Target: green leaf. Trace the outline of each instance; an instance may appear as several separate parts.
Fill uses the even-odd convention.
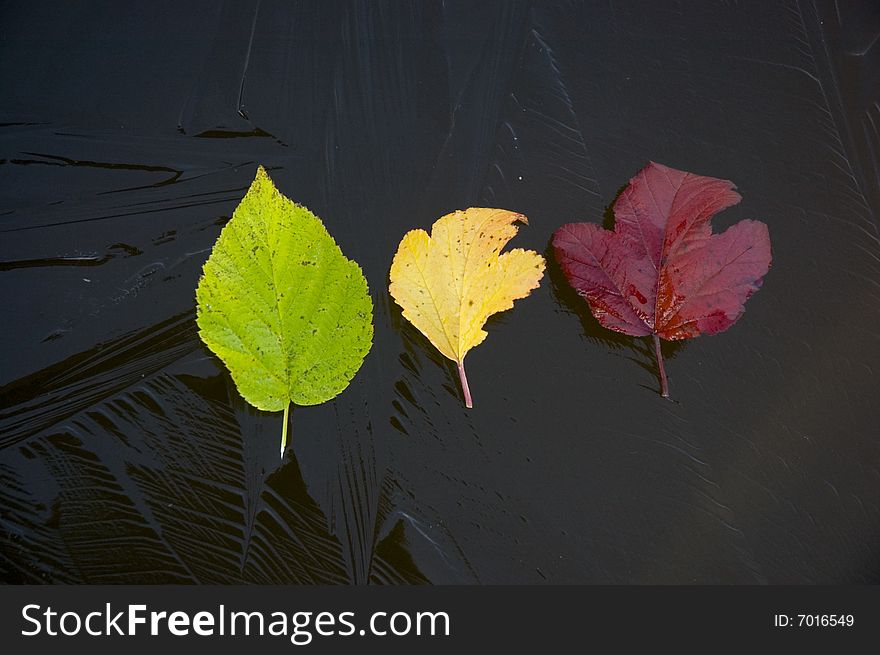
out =
[[[372,302],[360,266],[345,257],[318,217],[280,193],[261,165],[248,191],[220,235],[204,267],[197,289],[197,322],[202,340],[227,366],[241,396],[252,405],[264,411],[285,411],[281,452],[285,447],[289,404],[314,405],[332,399],[347,387],[372,345]]]

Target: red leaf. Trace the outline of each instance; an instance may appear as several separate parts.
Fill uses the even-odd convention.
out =
[[[606,328],[634,336],[654,335],[662,379],[665,375],[659,352],[659,339],[676,340],[721,332],[734,324],[744,311],[744,303],[759,287],[771,263],[770,237],[765,223],[743,220],[721,234],[712,234],[710,219],[718,212],[741,201],[732,182],[681,171],[651,162],[633,178],[614,204],[615,224],[614,233],[589,222],[562,225],[552,238],[556,256],[570,284],[586,299],[595,318]]]

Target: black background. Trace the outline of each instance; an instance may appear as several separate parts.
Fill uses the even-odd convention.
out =
[[[876,218],[880,209],[880,11],[873,2],[759,2],[264,2],[6,3],[0,7],[0,277],[4,310],[0,388],[0,575],[6,582],[199,583],[862,583],[880,580],[880,235]],[[667,349],[672,402],[661,399],[648,343],[601,329],[552,265],[539,290],[488,324],[489,338],[467,356],[475,409],[464,409],[453,368],[405,321],[387,293],[387,270],[401,235],[459,207],[498,206],[523,212],[530,220],[511,245],[545,251],[554,228],[571,220],[603,221],[618,190],[649,160],[736,182],[744,200],[715,219],[716,232],[745,217],[769,224],[774,265],[740,321],[726,333]],[[282,191],[319,214],[341,247],[364,268],[375,304],[376,343],[352,385],[333,402],[292,411],[292,447],[279,467],[280,416],[251,411],[195,332],[194,292],[201,266],[259,164],[264,164]]]

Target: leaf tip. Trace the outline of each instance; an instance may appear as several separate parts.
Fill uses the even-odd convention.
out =
[[[264,185],[268,185],[273,189],[277,189],[272,179],[269,175],[267,169],[262,164],[258,164],[254,179],[251,186],[256,187]]]

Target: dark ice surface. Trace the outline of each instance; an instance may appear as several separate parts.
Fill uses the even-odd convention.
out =
[[[43,2],[34,0],[0,5],[0,280],[3,334],[0,364],[0,579],[9,582],[167,583],[880,583],[880,6],[873,2],[469,2]],[[774,265],[740,321],[727,332],[666,349],[672,401],[661,399],[650,344],[601,329],[552,264],[540,288],[488,324],[488,339],[467,356],[474,410],[463,406],[454,369],[403,318],[387,292],[387,271],[401,235],[459,207],[497,205],[530,217],[511,245],[545,251],[554,228],[571,220],[603,221],[617,192],[648,160],[736,182],[744,200],[715,219],[716,231],[747,217],[770,225]],[[375,304],[375,345],[351,386],[333,402],[292,410],[292,446],[278,464],[281,416],[249,409],[216,358],[199,342],[194,322],[194,288],[210,249],[260,164],[265,164],[282,191],[319,214],[346,254],[363,265]]]

